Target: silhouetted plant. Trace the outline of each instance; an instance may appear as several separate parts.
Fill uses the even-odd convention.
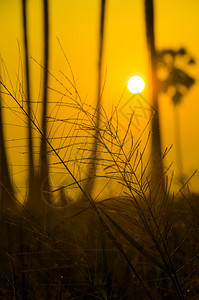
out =
[[[181,103],[183,98],[189,90],[193,85],[196,80],[186,72],[185,72],[181,66],[183,64],[185,68],[196,63],[193,57],[191,57],[185,48],[181,48],[177,50],[171,49],[164,49],[160,51],[157,51],[157,64],[158,86],[158,93],[167,93],[171,99],[174,106],[175,119],[174,122],[175,139],[176,149],[176,160],[179,172],[180,172],[180,180],[183,184],[185,180],[183,172],[183,162],[181,152],[180,138],[179,117],[178,108],[177,106]]]
[[[6,209],[15,207],[14,206],[14,202],[13,198],[14,194],[13,183],[11,179],[6,150],[5,146],[4,127],[3,117],[2,104],[2,100],[1,85],[0,87],[0,211],[1,213]]]
[[[60,89],[51,89],[63,98],[67,111],[74,110],[72,116],[56,118],[51,116],[54,126],[58,121],[66,127],[71,126],[76,129],[56,138],[60,141],[59,146],[54,145],[54,138],[47,138],[47,125],[44,120],[47,116],[48,96],[44,95],[46,109],[43,110],[43,127],[41,128],[20,102],[17,94],[13,93],[1,78],[0,83],[4,92],[17,106],[46,144],[44,155],[53,154],[56,160],[54,164],[62,168],[63,173],[70,176],[72,183],[57,190],[71,186],[77,188],[83,197],[76,202],[72,201],[60,209],[56,202],[45,216],[35,217],[33,212],[21,204],[21,213],[6,219],[6,224],[11,228],[8,239],[13,239],[12,247],[7,247],[0,264],[1,268],[0,296],[5,299],[85,299],[111,299],[115,300],[130,299],[183,299],[187,296],[191,299],[199,294],[198,287],[198,209],[192,198],[177,197],[182,191],[173,196],[170,192],[171,184],[166,177],[164,192],[160,197],[153,197],[151,190],[149,160],[144,159],[145,152],[149,142],[150,133],[146,141],[142,140],[143,132],[136,142],[131,131],[132,117],[129,122],[124,137],[119,135],[119,122],[116,108],[109,116],[101,104],[101,64],[102,54],[105,1],[102,1],[101,22],[100,55],[98,74],[98,97],[97,108],[82,102],[75,84],[65,74],[61,73],[70,85],[69,89],[48,70],[48,53],[45,52],[45,66],[40,66],[59,84]],[[74,163],[78,163],[78,168],[81,172],[84,165],[95,162],[97,152],[102,154],[97,160],[98,165],[103,169],[103,173],[97,178],[106,181],[97,200],[93,199],[82,186],[82,178],[75,173]],[[153,34],[153,5],[152,1],[147,1],[147,10],[150,15],[147,23],[149,27],[148,42],[152,57],[155,61]],[[92,142],[94,155],[87,157],[81,156],[81,151],[88,150],[84,143],[83,138]],[[75,158],[60,151],[65,148],[78,151]],[[110,182],[114,183],[109,198],[103,192]],[[0,229],[5,226],[5,220],[1,217]],[[44,94],[49,78],[45,77]],[[152,63],[152,75],[157,70]],[[127,138],[131,141],[131,145],[126,146]],[[91,175],[96,175],[95,165]],[[44,6],[45,17],[47,13],[47,6]],[[115,125],[113,121],[114,117],[117,121]],[[45,160],[48,168],[49,161]],[[45,46],[49,45],[46,39]]]
[[[165,187],[164,178],[164,174],[162,157],[163,157],[162,153],[161,140],[160,124],[159,115],[158,94],[157,87],[157,74],[156,76],[157,69],[156,54],[156,50],[154,32],[154,7],[153,0],[145,0],[145,17],[146,33],[148,50],[150,58],[150,84],[149,82],[150,90],[150,95],[153,107],[155,111],[154,115],[152,119],[152,126],[151,130],[152,134],[152,174],[151,185],[152,183],[151,190],[155,197],[159,189],[164,193],[164,185]]]
[[[47,146],[46,142],[47,134],[47,127],[48,121],[47,123],[48,110],[47,112],[48,106],[48,81],[49,73],[48,75],[49,65],[49,48],[50,50],[49,43],[49,15],[48,0],[43,0],[43,9],[44,31],[44,70],[43,91],[43,97],[42,118],[42,130],[43,134],[41,138],[40,159],[40,164],[41,164],[40,168],[41,172],[40,176],[41,184],[45,184],[45,188],[48,192],[49,191],[48,195],[45,196],[50,198],[49,174],[49,169],[47,153]],[[50,201],[50,199],[47,200]]]
[[[23,25],[24,45],[24,54],[25,60],[24,58],[25,66],[25,85],[24,89],[26,93],[25,95],[26,99],[27,107],[27,111],[29,116],[32,116],[31,99],[31,89],[30,74],[29,59],[30,61],[29,52],[28,38],[27,11],[27,0],[22,0],[22,9]],[[29,118],[27,118],[28,125],[27,130],[28,128],[28,149],[29,169],[29,176],[28,180],[29,192],[29,197],[31,198],[34,194],[35,172],[34,167],[33,146],[32,124]],[[30,200],[34,201],[34,198]]]
[[[96,173],[98,161],[97,156],[98,156],[99,146],[99,142],[98,144],[100,126],[101,108],[101,100],[103,91],[102,88],[102,70],[104,43],[105,20],[106,10],[106,0],[101,0],[101,9],[100,22],[99,39],[99,43],[98,64],[98,74],[97,95],[97,101],[95,113],[96,114],[95,125],[95,130],[93,138],[93,145],[91,151],[92,151],[91,158],[91,159],[88,166],[87,181],[85,186],[84,187],[85,190],[88,194],[88,196],[92,194]]]

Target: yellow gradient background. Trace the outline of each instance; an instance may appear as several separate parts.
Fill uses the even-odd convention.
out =
[[[94,105],[96,100],[96,91],[98,51],[100,0],[75,0],[71,1],[61,0],[49,0],[50,16],[50,71],[61,80],[59,69],[70,77],[70,72],[57,40],[58,37],[72,67],[81,97]],[[195,84],[184,98],[179,108],[183,164],[185,175],[190,176],[199,166],[199,40],[198,34],[199,22],[199,1],[193,0],[188,1],[182,0],[154,1],[155,9],[155,33],[157,49],[168,48],[177,49],[184,46],[196,61],[196,65],[191,67],[189,72],[196,80]],[[148,94],[148,57],[146,43],[144,15],[144,1],[128,0],[107,0],[107,8],[104,55],[104,72],[105,88],[103,96],[103,105],[109,112],[113,104],[117,104],[127,84],[128,79],[133,75],[141,75],[145,80],[146,86],[142,94],[147,100]],[[6,65],[12,81],[16,82],[16,75],[19,63],[19,56],[18,41],[23,54],[23,45],[21,1],[17,0],[0,0],[0,53]],[[43,54],[42,0],[28,0],[28,26],[30,41],[30,55],[37,61],[42,64]],[[174,146],[167,158],[168,163],[174,161],[174,170],[176,169],[175,162],[175,144],[173,128],[174,118],[173,107],[171,101],[166,95],[160,99],[160,115],[163,144],[163,148],[174,143]],[[41,77],[41,68],[31,59],[32,94],[34,99],[38,99]],[[13,135],[19,131],[16,127],[6,126],[6,138],[10,140]],[[199,176],[197,172],[192,182],[191,186],[193,190],[198,191]],[[13,160],[13,151],[18,151],[10,147],[9,154],[12,162],[20,161],[20,156]],[[9,111],[7,109],[4,121],[12,123]],[[130,92],[126,90],[124,100],[132,96]],[[24,175],[20,176],[19,183]]]

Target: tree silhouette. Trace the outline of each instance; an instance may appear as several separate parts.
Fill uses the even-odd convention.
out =
[[[179,116],[178,109],[178,105],[181,103],[184,96],[189,90],[193,85],[195,81],[193,77],[186,73],[181,67],[180,63],[186,66],[195,64],[195,60],[191,57],[185,48],[181,48],[177,50],[169,49],[164,49],[156,53],[157,64],[158,86],[158,93],[167,93],[170,97],[172,101],[174,108],[175,117],[174,122],[175,139],[176,149],[176,161],[178,169],[180,173],[180,180],[183,184],[184,173],[183,175],[183,162],[181,152],[180,139]]]
[[[106,0],[101,0],[101,5],[100,22],[99,43],[98,65],[98,72],[97,93],[97,103],[95,113],[95,131],[93,140],[92,153],[90,160],[88,174],[87,172],[87,177],[88,179],[84,187],[84,189],[89,197],[90,194],[91,195],[93,189],[97,166],[98,144],[99,133],[100,125],[101,102],[101,98],[102,96],[101,92],[102,86],[102,63],[103,59],[104,37],[105,20],[106,4]]]
[[[49,174],[49,169],[47,153],[47,145],[46,141],[47,135],[47,119],[48,97],[48,86],[47,88],[49,73],[48,74],[49,66],[49,13],[48,0],[43,0],[43,9],[44,31],[44,71],[43,92],[43,97],[42,118],[42,130],[43,134],[41,138],[40,157],[41,170],[40,177],[40,184],[43,185],[45,181],[45,188],[49,193],[47,193],[46,197],[50,197],[50,193]],[[50,201],[50,199],[47,200]]]
[[[32,127],[32,123],[31,118],[32,118],[31,97],[30,85],[31,85],[30,77],[29,56],[28,45],[27,22],[27,0],[22,0],[23,22],[24,43],[25,55],[25,71],[27,103],[28,125],[28,142],[29,164],[29,192],[28,197],[26,202],[26,206],[31,210],[38,210],[41,205],[41,189],[43,184],[45,183],[45,190],[49,191],[49,170],[47,154],[47,146],[46,142],[47,134],[47,119],[48,97],[48,87],[47,89],[48,82],[49,52],[49,25],[48,0],[43,0],[43,9],[44,43],[44,64],[43,95],[42,118],[42,123],[41,128],[43,135],[41,136],[40,155],[40,173],[36,175],[35,169],[33,151]],[[46,197],[50,197],[50,193],[46,193]]]
[[[154,107],[155,113],[152,119],[152,153],[151,158],[152,162],[151,166],[152,168],[151,183],[151,187],[152,197],[156,195],[159,189],[160,190],[164,191],[164,175],[162,158],[161,147],[161,139],[160,128],[158,100],[157,81],[156,51],[154,33],[154,6],[152,0],[145,0],[145,17],[146,31],[148,51],[150,56],[150,81],[151,99],[153,107]]]
[[[32,114],[31,103],[31,99],[30,78],[29,57],[28,41],[27,24],[27,0],[22,0],[22,8],[23,26],[24,44],[24,48],[25,54],[24,52],[25,60],[25,85],[27,108],[27,112],[29,117],[27,121],[28,123],[28,152],[29,158],[28,156],[29,162],[29,177],[28,181],[29,185],[29,197],[32,198],[32,193],[34,189],[35,175],[34,166],[33,149],[32,128],[31,118]]]
[[[5,146],[5,141],[3,128],[3,124],[2,103],[2,95],[0,90],[0,210],[1,212],[5,209],[14,207],[14,201],[12,198],[14,190],[10,175],[8,161]]]

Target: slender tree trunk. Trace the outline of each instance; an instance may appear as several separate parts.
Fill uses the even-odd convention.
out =
[[[99,49],[98,68],[98,72],[97,93],[97,100],[96,111],[95,132],[93,146],[92,152],[91,161],[89,169],[88,174],[87,173],[88,180],[84,188],[84,189],[88,196],[91,195],[93,189],[97,168],[97,162],[98,164],[97,158],[99,147],[98,140],[99,136],[100,124],[101,102],[101,100],[102,94],[101,96],[102,88],[102,67],[103,59],[104,37],[105,20],[106,6],[106,0],[101,0],[101,9],[100,22],[99,43]]]
[[[181,147],[181,137],[180,133],[179,118],[179,109],[177,105],[174,105],[174,114],[175,112],[174,120],[174,124],[175,140],[176,150],[175,148],[176,156],[176,163],[178,170],[179,174],[179,178],[180,184],[184,185],[184,180],[183,163]]]
[[[49,179],[49,169],[47,153],[47,145],[46,141],[47,135],[47,119],[48,97],[48,89],[47,87],[48,83],[49,55],[49,13],[48,0],[43,0],[43,7],[44,29],[44,66],[43,97],[42,118],[42,129],[43,135],[41,139],[40,155],[41,171],[40,175],[41,183],[42,184],[45,191],[49,191],[50,192]],[[50,197],[50,193],[48,193],[46,193],[46,196]]]
[[[35,177],[34,169],[33,148],[32,129],[31,116],[32,118],[31,105],[31,101],[30,80],[29,59],[28,43],[27,22],[27,0],[22,0],[22,4],[23,22],[24,45],[25,55],[25,77],[26,83],[27,111],[30,118],[28,118],[28,152],[29,158],[28,156],[29,164],[29,198],[32,198],[32,193],[33,193]]]
[[[1,212],[5,209],[14,207],[14,201],[10,195],[13,195],[13,187],[10,175],[8,163],[5,146],[5,142],[3,128],[2,104],[1,92],[0,90],[0,210]]]
[[[164,175],[162,158],[161,147],[161,142],[160,125],[159,116],[158,99],[157,95],[156,60],[156,53],[154,35],[154,13],[153,0],[145,0],[145,13],[146,27],[147,41],[148,49],[150,57],[150,85],[152,104],[154,108],[155,113],[152,119],[152,172],[151,185],[152,193],[156,194],[158,189],[164,191]]]

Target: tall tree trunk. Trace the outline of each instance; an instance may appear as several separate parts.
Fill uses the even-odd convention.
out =
[[[14,201],[12,198],[13,192],[13,187],[10,175],[8,163],[5,146],[5,142],[3,128],[2,104],[1,90],[0,92],[0,210],[1,212],[5,209],[14,207]]]
[[[28,120],[28,148],[29,158],[28,156],[29,164],[29,198],[32,199],[32,195],[34,191],[34,187],[35,177],[34,169],[33,148],[32,129],[31,116],[32,118],[31,105],[31,101],[30,80],[29,59],[28,43],[27,22],[27,0],[22,0],[22,4],[23,22],[24,45],[25,55],[25,72],[26,88],[27,112],[29,117]]]
[[[48,89],[47,87],[48,83],[49,55],[49,13],[48,0],[43,0],[43,8],[44,30],[44,66],[43,97],[42,118],[42,129],[43,135],[41,138],[40,157],[41,169],[40,178],[41,182],[40,182],[45,190],[46,191],[50,192],[49,179],[49,169],[47,153],[47,145],[46,141],[47,135],[47,119],[48,97]],[[47,198],[48,197],[50,198],[50,193],[45,193]],[[45,199],[49,202],[50,199]]]
[[[159,112],[158,103],[157,88],[156,57],[156,53],[154,35],[154,13],[153,0],[145,0],[145,14],[146,26],[147,44],[150,57],[150,85],[152,104],[154,108],[155,113],[152,119],[152,171],[151,184],[152,196],[157,194],[158,189],[164,192],[164,175],[162,158],[161,147],[161,138],[160,129]]]
[[[104,37],[105,20],[106,4],[106,0],[101,0],[101,7],[100,24],[99,41],[98,72],[97,93],[97,102],[96,109],[95,114],[96,112],[95,131],[93,145],[92,154],[89,166],[89,170],[87,176],[88,177],[87,182],[84,187],[84,189],[88,196],[92,194],[95,179],[97,168],[97,158],[99,145],[98,140],[99,136],[100,124],[101,102],[102,77],[102,65],[103,59]]]
[[[179,107],[176,105],[174,105],[174,126],[175,140],[176,150],[175,148],[176,156],[176,164],[179,174],[179,176],[178,176],[180,184],[182,184],[182,186],[185,182],[185,179],[183,169],[183,163],[181,147],[181,140],[180,129],[179,112]]]

